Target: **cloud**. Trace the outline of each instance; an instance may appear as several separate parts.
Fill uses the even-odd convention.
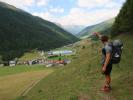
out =
[[[19,8],[23,8],[22,9],[26,8],[26,6],[31,6],[34,2],[34,0],[0,0],[2,1],[15,6]]]
[[[40,6],[38,7],[43,6],[49,5],[48,4],[50,0],[0,0],[1,1],[2,1],[15,6],[22,9],[27,9],[28,7],[35,6]]]
[[[59,18],[55,16],[54,15],[52,12],[43,12],[39,13],[37,12],[33,13],[33,15],[38,16],[39,16],[44,19],[47,20],[58,23],[65,26],[68,25],[80,25],[87,26],[96,24],[109,19],[114,17],[119,13],[119,9],[121,8],[107,9],[98,9],[94,11],[88,11],[82,8],[73,8],[68,15],[64,16],[63,16]]]
[[[86,26],[96,24],[103,21],[107,20],[114,17],[118,14],[119,10],[120,9],[113,9],[107,10],[109,9],[104,9],[92,11],[89,12],[83,9],[79,8],[74,8],[70,11],[69,15],[65,16],[58,20],[58,23],[61,23],[63,25],[84,25]]]
[[[86,26],[96,24],[109,19],[117,16],[122,5],[125,1],[126,0],[118,0],[120,1],[114,0],[78,0],[77,5],[77,7],[76,8],[72,8],[70,12],[67,16],[65,16],[58,20],[58,22],[64,25],[84,25]]]
[[[62,8],[51,8],[49,11],[52,13],[63,13],[64,11],[64,9]]]
[[[46,6],[49,2],[51,0],[36,0],[35,2],[37,6]]]
[[[33,14],[39,16],[47,20],[54,22],[59,23],[63,25],[80,25],[87,26],[96,24],[109,19],[114,17],[117,16],[122,5],[123,4],[120,4],[114,0],[78,0],[79,2],[78,1],[78,6],[74,8],[72,8],[68,14],[58,18],[58,17],[53,14],[56,13],[63,13],[64,11],[64,9],[62,8],[57,7],[57,8],[50,7],[50,8],[47,12],[35,13]],[[97,7],[101,7],[101,8],[97,9]],[[87,6],[90,5],[89,7]],[[102,7],[100,6],[104,6]],[[124,3],[124,0],[123,1]],[[89,10],[90,9],[92,10]]]
[[[114,0],[78,0],[77,5],[80,7],[88,8],[89,9],[101,7],[111,8],[112,6],[112,8],[118,6],[120,6],[120,4],[118,3],[123,2],[125,1],[123,0],[119,0],[119,2],[118,1]]]
[[[41,17],[42,18],[46,20],[47,20],[54,22],[58,22],[56,21],[60,19],[53,15],[56,13],[56,14],[61,13],[65,12],[64,11],[64,9],[62,8],[56,8],[50,7],[50,9],[48,11],[44,12],[34,12],[32,15]]]
[[[8,3],[17,7],[25,10],[29,12],[32,8],[35,9],[37,8],[36,12],[32,11],[32,13],[33,15],[42,17],[44,19],[54,22],[59,23],[63,25],[83,25],[87,26],[89,25],[96,24],[105,20],[115,17],[118,13],[121,7],[123,2],[125,2],[125,0],[90,0],[78,0],[76,1],[76,5],[71,8],[71,10],[60,8],[62,7],[56,7],[55,5],[53,9],[52,5],[49,2],[53,0],[0,0],[1,1]],[[47,11],[43,12],[42,7],[42,6],[47,7]],[[59,15],[57,16],[58,13],[62,13],[60,17],[59,16]],[[54,0],[53,1],[54,3]]]
[[[92,8],[97,7],[103,5],[108,2],[110,2],[110,0],[78,0],[78,6],[81,7]]]
[[[39,12],[34,12],[32,15],[41,17],[42,18],[46,20],[48,20],[54,22],[56,21],[56,17],[54,16],[49,12],[43,12],[37,13]]]

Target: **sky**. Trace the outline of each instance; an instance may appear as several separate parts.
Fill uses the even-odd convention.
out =
[[[60,24],[66,26],[72,25],[87,26],[93,25],[109,19],[114,17],[118,14],[120,9],[125,1],[126,0],[0,0],[1,1],[2,1],[15,6],[18,8],[22,9],[32,14],[33,15],[38,16],[46,20]]]

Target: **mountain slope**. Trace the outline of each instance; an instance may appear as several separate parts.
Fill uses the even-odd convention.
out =
[[[85,28],[85,26],[80,25],[82,26],[78,25],[66,25],[62,27],[65,27],[63,28],[75,35],[79,33],[79,32]]]
[[[99,43],[93,44],[93,48],[90,43],[91,42],[88,43],[87,41],[82,42],[82,44],[77,47],[77,51],[79,56],[70,64],[66,66],[63,68],[59,69],[49,76],[44,79],[29,91],[30,92],[23,97],[19,97],[18,100],[69,100],[109,100],[124,100],[132,100],[133,98],[132,94],[133,92],[133,79],[132,75],[133,65],[132,58],[133,60],[132,49],[131,51],[133,43],[132,40],[133,36],[129,34],[124,34],[118,37],[116,37],[122,40],[124,44],[124,49],[123,51],[121,63],[118,65],[120,66],[116,65],[113,66],[112,75],[112,91],[109,93],[105,93],[100,91],[103,85],[104,80],[104,76],[101,74],[101,70],[100,57],[101,59],[100,51],[101,47]],[[83,47],[85,44],[85,49],[81,49],[82,45]],[[129,59],[126,58],[128,57]]]
[[[100,32],[105,30],[110,29],[110,28],[112,25],[114,21],[114,17],[113,19],[108,20],[104,22],[94,25],[90,26],[87,27],[77,34],[78,37],[82,37],[89,36],[92,34],[90,33],[96,32]]]
[[[123,6],[121,10],[120,11],[120,12],[116,18],[115,22],[113,26],[112,32],[113,34],[112,33],[113,36],[118,35],[122,33],[128,33],[126,32],[131,33],[133,33],[133,0],[126,0],[126,1]]]
[[[3,60],[9,60],[22,55],[24,52],[29,50],[36,49],[36,48],[40,50],[47,50],[62,46],[80,40],[68,32],[61,28],[51,22],[47,21],[35,16],[33,16],[30,14],[22,10],[15,7],[2,2],[0,2],[0,43],[0,55],[1,55]]]

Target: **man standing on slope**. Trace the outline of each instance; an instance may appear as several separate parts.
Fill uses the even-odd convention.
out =
[[[112,62],[111,62],[112,48],[110,42],[108,40],[110,39],[108,37],[103,35],[103,36],[99,34],[101,33],[95,33],[94,35],[98,36],[103,44],[104,46],[102,50],[102,62],[101,60],[102,66],[102,72],[105,76],[106,80],[105,81],[105,86],[100,90],[104,91],[108,91],[106,92],[110,91],[111,87],[110,88],[111,76],[110,76],[112,69]]]

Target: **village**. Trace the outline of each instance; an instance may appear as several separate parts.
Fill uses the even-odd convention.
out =
[[[46,52],[42,51],[37,51],[35,52],[39,54],[38,55],[33,57],[29,59],[26,59],[26,57],[22,59],[15,58],[14,60],[9,61],[9,66],[12,67],[18,65],[24,65],[28,66],[37,65],[44,65],[46,67],[62,66],[64,66],[70,63],[71,63],[72,59],[72,57],[76,55],[76,51],[75,49],[71,49],[71,48],[73,45],[74,44],[70,44],[68,45],[63,47],[63,48],[64,49],[60,48],[53,50],[51,50]]]

